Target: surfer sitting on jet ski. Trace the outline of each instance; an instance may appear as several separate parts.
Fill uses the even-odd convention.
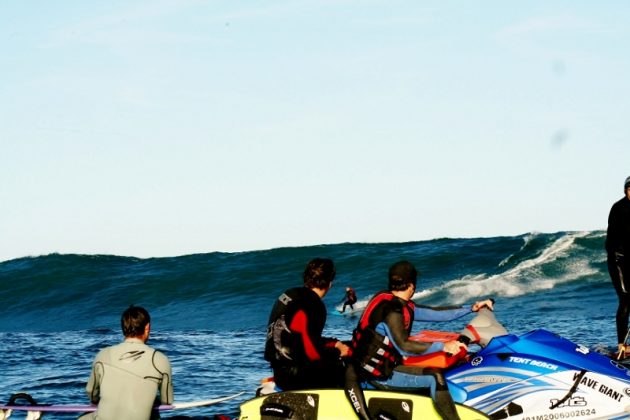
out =
[[[341,357],[346,357],[350,349],[347,345],[333,338],[322,337],[327,311],[322,299],[331,288],[335,273],[333,261],[326,258],[315,258],[308,263],[303,274],[304,286],[287,290],[278,298],[271,312],[268,325],[264,356],[273,369],[275,383],[283,390],[291,390],[313,388],[338,388],[343,385],[344,367]]]
[[[470,307],[455,306],[441,307],[416,306],[411,299],[415,291],[417,280],[417,271],[409,261],[400,261],[390,266],[388,291],[378,293],[371,299],[363,313],[353,334],[352,345],[352,363],[346,371],[346,392],[350,398],[349,393],[363,395],[358,385],[359,381],[368,382],[376,388],[391,389],[409,389],[428,388],[437,410],[443,418],[454,419],[459,418],[443,376],[438,369],[403,365],[403,360],[408,356],[430,353],[440,351],[455,354],[467,349],[466,344],[459,341],[428,343],[410,340],[409,336],[411,332],[413,321],[450,321],[479,310],[486,306],[492,309],[492,300],[478,301]],[[358,401],[363,407],[354,406],[361,417],[369,418],[363,401]]]

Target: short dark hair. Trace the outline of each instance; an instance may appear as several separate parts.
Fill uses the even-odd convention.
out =
[[[150,316],[147,310],[138,306],[130,305],[123,313],[121,319],[121,324],[123,335],[126,337],[138,337],[143,335],[146,325],[150,323]]]
[[[389,291],[401,291],[407,289],[411,283],[416,287],[418,273],[415,267],[410,262],[403,260],[392,265],[389,270],[388,277],[388,287]]]
[[[308,263],[303,274],[304,286],[311,288],[317,288],[324,289],[328,287],[335,277],[336,273],[333,261],[327,258],[315,258]]]

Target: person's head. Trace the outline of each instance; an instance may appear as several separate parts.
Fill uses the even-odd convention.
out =
[[[336,274],[334,264],[331,259],[323,258],[315,258],[308,263],[303,274],[304,286],[312,289],[315,288],[325,290],[329,288]]]
[[[630,199],[630,176],[628,176],[625,181],[624,184],[624,192]]]
[[[404,260],[393,264],[389,269],[388,278],[388,291],[402,291],[407,290],[410,285],[416,286],[418,273],[414,266],[409,262]]]
[[[126,337],[142,337],[145,333],[148,333],[147,328],[150,323],[150,316],[147,310],[138,306],[130,305],[123,313],[121,319],[121,324],[123,335]]]

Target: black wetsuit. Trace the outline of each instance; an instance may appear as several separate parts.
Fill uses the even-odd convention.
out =
[[[269,319],[265,350],[265,359],[269,361],[273,370],[275,383],[283,390],[289,390],[313,388],[332,388],[341,387],[343,383],[344,367],[340,359],[340,352],[335,347],[336,339],[321,337],[327,316],[325,305],[317,294],[309,288],[300,287],[287,290],[278,299],[273,308]]]
[[[612,205],[609,215],[606,242],[607,260],[609,273],[613,284],[619,299],[619,303],[616,315],[616,326],[618,343],[624,343],[628,327],[628,318],[630,314],[630,200],[626,196]]]

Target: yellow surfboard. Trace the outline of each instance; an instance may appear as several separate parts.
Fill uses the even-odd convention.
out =
[[[349,419],[358,419],[350,403],[341,389],[330,389],[328,390],[310,390],[283,392],[275,393],[255,398],[246,402],[241,405],[239,420],[307,419],[320,420]],[[431,398],[426,396],[388,391],[366,390],[364,392],[369,411],[375,415],[381,412],[387,417],[399,420],[428,420],[441,418],[435,410]],[[474,420],[489,419],[485,414],[472,408],[457,404],[457,410],[461,420]]]

